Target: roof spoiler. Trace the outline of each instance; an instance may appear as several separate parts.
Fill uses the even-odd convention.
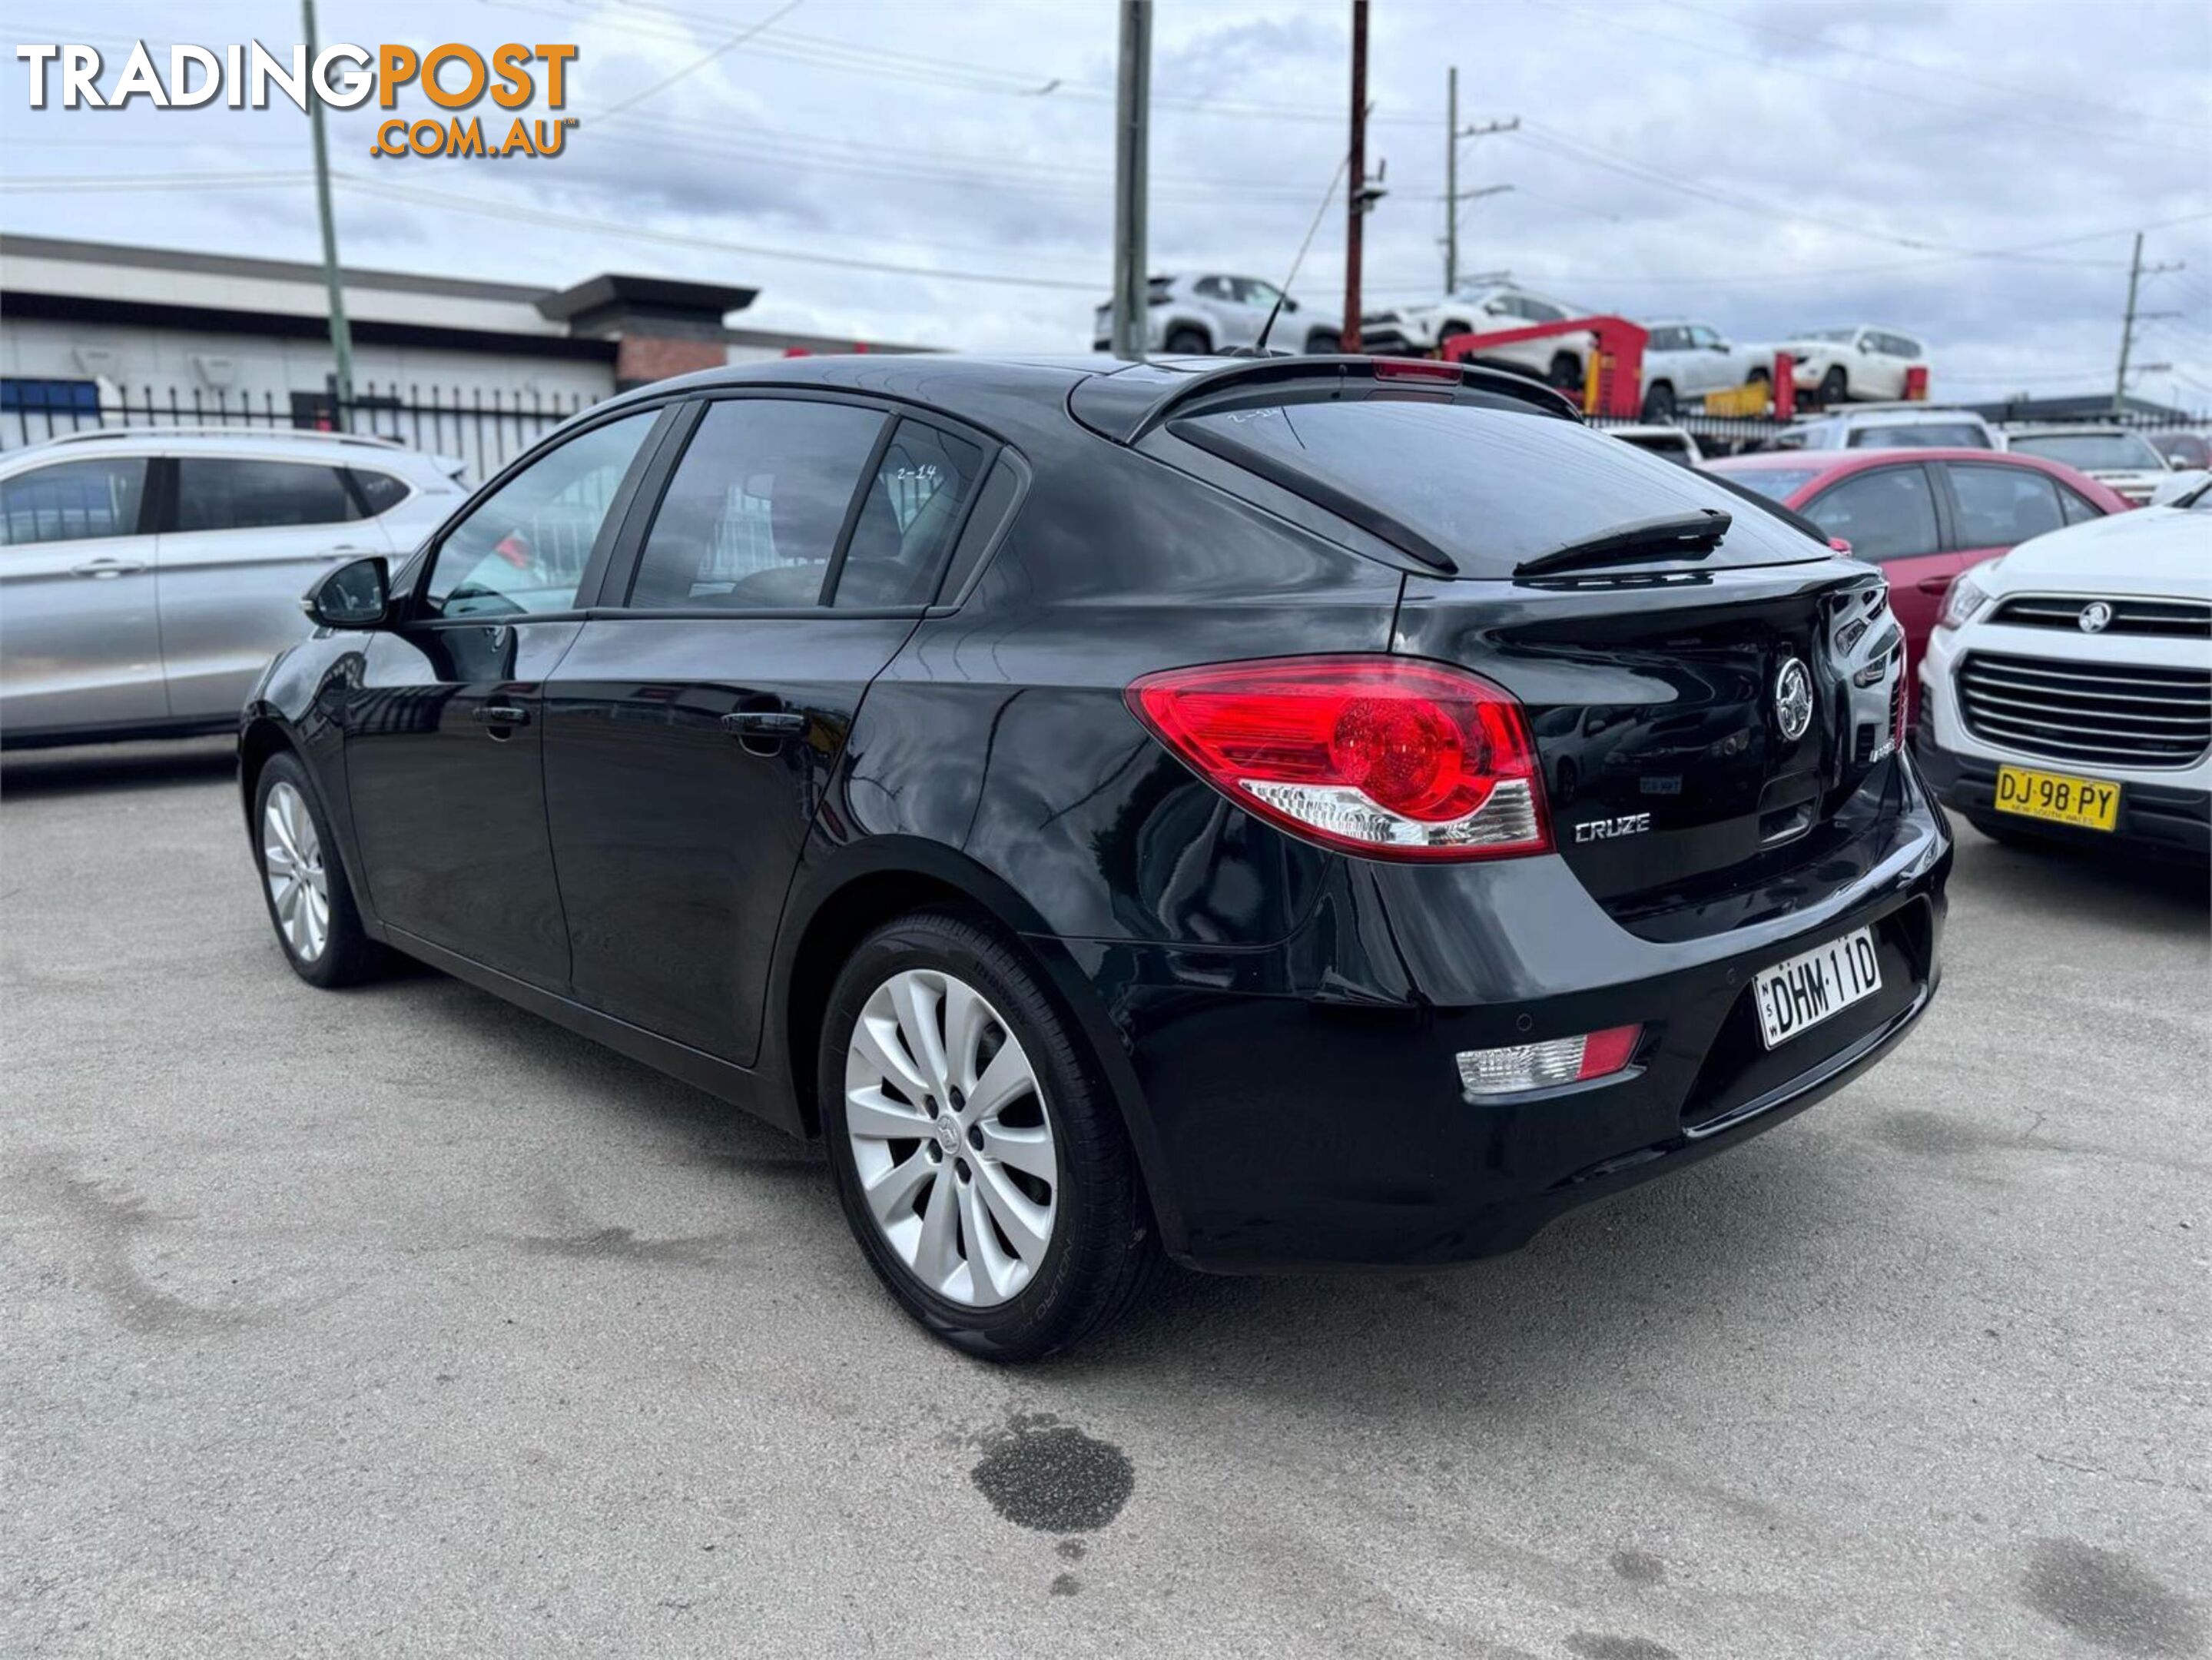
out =
[[[1196,372],[1148,362],[1091,377],[1073,388],[1069,410],[1082,424],[1115,441],[1128,445],[1175,417],[1225,397],[1263,401],[1271,395],[1300,392],[1315,398],[1372,392],[1377,381],[1408,388],[1421,386],[1475,392],[1524,404],[1534,413],[1580,423],[1581,413],[1567,398],[1541,381],[1508,372],[1430,359],[1406,359],[1350,355],[1237,360]]]

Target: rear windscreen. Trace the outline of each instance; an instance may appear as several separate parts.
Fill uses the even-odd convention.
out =
[[[1318,487],[1316,498],[1348,497],[1448,553],[1462,577],[1509,578],[1520,563],[1633,523],[1712,508],[1730,513],[1735,523],[1700,568],[1824,558],[1829,550],[1709,477],[1577,423],[1540,415],[1439,402],[1372,399],[1263,405],[1193,416],[1174,423],[1171,430],[1296,491],[1304,479]]]

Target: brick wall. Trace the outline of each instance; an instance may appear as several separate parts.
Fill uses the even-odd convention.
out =
[[[623,389],[672,376],[723,366],[728,355],[722,341],[625,334],[620,338],[615,371],[617,388]]]

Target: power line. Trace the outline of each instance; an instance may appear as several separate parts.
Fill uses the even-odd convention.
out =
[[[1851,88],[1855,91],[1921,105],[1976,121],[2039,128],[2110,143],[2126,143],[2202,156],[2202,146],[2170,143],[2014,114],[2007,111],[1971,107],[1936,100],[1873,80],[1826,74],[1805,65],[1740,52],[1626,21],[1616,9],[1595,13],[1565,0],[1528,0],[1530,3],[1601,22],[1607,30],[1625,30],[1700,54],[1723,58]]]
[[[1674,9],[1732,23],[1747,30],[1823,49],[1831,52],[1910,69],[1918,72],[1975,86],[2008,96],[2046,102],[2061,102],[2127,122],[2140,119],[2141,111],[2132,112],[2043,89],[2027,88],[1978,77],[1954,67],[1922,64],[1911,59],[1853,46],[1826,37],[1779,27],[1749,16],[1729,14],[1685,0],[1662,0]],[[2168,125],[2195,126],[2212,131],[2212,123],[2188,121],[2180,118],[2164,118]]]
[[[620,113],[713,63],[729,52],[763,33],[770,26],[799,8],[805,0],[787,0],[786,3],[760,21],[745,28],[694,61],[608,107],[592,113],[601,120]]]

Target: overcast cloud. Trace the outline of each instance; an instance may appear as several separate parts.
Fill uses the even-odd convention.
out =
[[[2212,8],[2199,0],[1372,0],[1370,158],[1387,158],[1389,192],[1368,226],[1369,293],[1413,300],[1439,287],[1445,68],[1459,64],[1463,122],[1520,116],[1522,130],[1463,145],[1462,185],[1515,187],[1463,210],[1462,270],[1507,268],[1529,286],[1630,316],[1691,315],[1753,340],[1805,325],[1882,321],[1931,340],[1939,396],[2110,389],[2133,228],[2150,227],[2146,258],[2188,269],[2146,279],[2140,340],[2138,393],[2212,408]],[[323,0],[325,41],[574,40],[570,153],[539,162],[371,159],[368,112],[335,118],[341,254],[349,264],[564,285],[605,269],[665,273],[759,286],[748,322],[965,349],[1081,350],[1108,283],[1116,7],[1109,0],[965,5],[811,0],[627,112],[595,119],[775,12],[776,1]],[[118,70],[130,42],[296,40],[294,0],[103,4],[72,33],[60,0],[11,0],[0,123],[0,226],[13,231],[301,258],[317,257],[306,118],[293,112],[29,111],[18,41],[88,40]],[[1152,268],[1214,267],[1280,278],[1344,151],[1349,4],[1158,0],[1154,64]],[[1294,291],[1321,311],[1341,306],[1343,216],[1331,210]],[[93,180],[92,188],[21,189],[40,176]],[[824,258],[918,268],[913,274],[841,268]]]

